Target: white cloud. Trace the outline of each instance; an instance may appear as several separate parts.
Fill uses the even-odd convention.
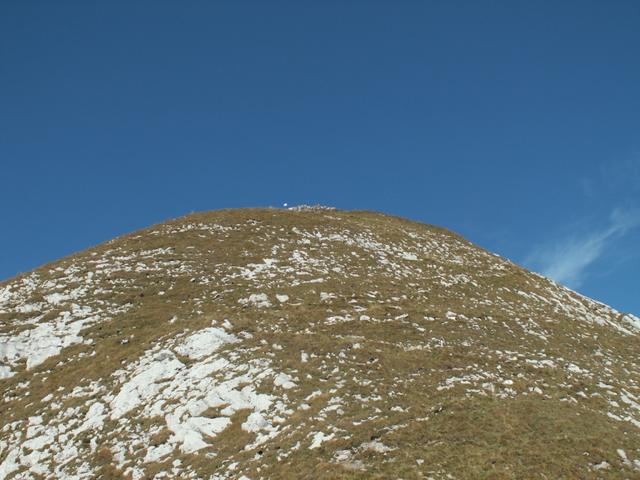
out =
[[[524,262],[529,267],[558,282],[577,289],[583,282],[587,273],[587,268],[605,253],[615,241],[625,235],[630,230],[640,226],[640,209],[627,210],[615,209],[610,215],[608,227],[590,232],[581,236],[573,235],[561,239],[553,243],[535,249]]]

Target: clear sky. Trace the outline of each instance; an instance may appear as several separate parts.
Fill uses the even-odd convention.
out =
[[[379,210],[450,228],[486,248],[542,272],[616,308],[640,314],[640,1],[321,1],[190,2],[130,1],[26,2],[0,1],[0,279],[142,227],[194,211],[233,207],[325,204],[342,208]]]

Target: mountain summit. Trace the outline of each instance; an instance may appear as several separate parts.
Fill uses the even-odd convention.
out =
[[[466,479],[495,478],[640,478],[640,318],[618,312],[500,258],[443,229],[381,214],[316,208],[246,209],[194,214],[121,237],[0,284],[0,479],[221,479],[341,478]]]

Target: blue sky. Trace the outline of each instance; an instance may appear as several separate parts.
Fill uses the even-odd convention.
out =
[[[549,275],[621,310],[640,314],[640,1],[611,2],[424,1],[230,2],[0,2],[0,215],[0,278],[5,278],[124,233],[192,211],[237,207],[319,203],[350,209],[379,210],[450,228],[488,249]]]

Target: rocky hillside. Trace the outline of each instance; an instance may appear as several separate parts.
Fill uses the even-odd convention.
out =
[[[221,211],[191,215],[116,239],[0,284],[0,479],[181,479],[386,478],[477,479],[640,478],[640,318],[620,313],[506,261],[441,228],[374,213],[301,208],[292,210],[259,209]]]

